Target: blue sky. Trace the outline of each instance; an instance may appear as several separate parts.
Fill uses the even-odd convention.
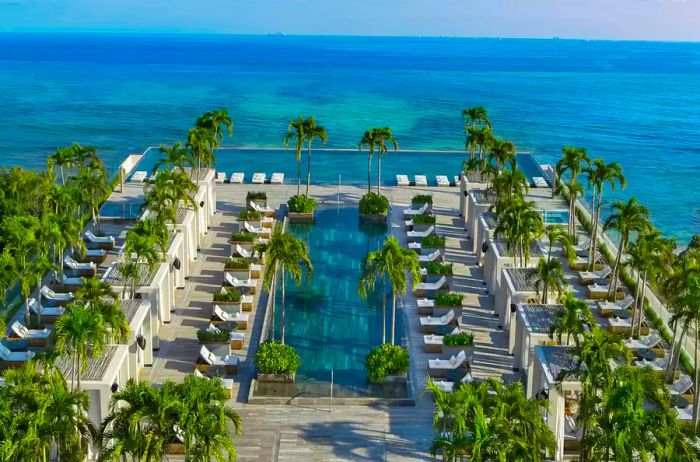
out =
[[[244,34],[262,34],[274,31],[282,31],[291,34],[423,35],[583,38],[604,39],[629,39],[700,40],[700,0],[202,0],[0,0],[0,31],[118,31],[141,32],[198,32]]]

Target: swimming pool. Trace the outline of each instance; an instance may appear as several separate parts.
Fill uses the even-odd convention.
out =
[[[533,178],[538,177],[544,178],[550,187],[551,185],[551,180],[547,174],[542,169],[539,164],[531,154],[527,153],[518,153],[516,156],[516,162],[518,167],[524,174],[528,180],[531,186],[535,185]]]
[[[364,364],[367,353],[381,342],[382,326],[381,291],[377,291],[364,301],[358,294],[358,283],[361,272],[361,261],[367,253],[382,246],[387,233],[387,226],[379,224],[360,224],[358,217],[358,208],[351,206],[320,206],[315,213],[315,225],[301,224],[289,224],[289,232],[308,243],[314,273],[310,281],[305,274],[301,285],[297,288],[288,278],[286,286],[286,343],[295,347],[301,357],[301,365],[298,371],[294,394],[309,390],[308,383],[329,383],[332,369],[334,374],[334,396],[353,397],[382,395],[385,391],[368,385]],[[278,283],[275,317],[275,337],[280,338],[280,296]],[[401,311],[397,309],[396,338],[401,339],[403,335]],[[390,313],[387,313],[387,335],[390,330]]]
[[[140,217],[141,213],[142,202],[134,201],[129,202],[125,201],[112,201],[108,200],[107,202],[103,203],[99,210],[99,216],[103,219],[137,219]]]
[[[569,214],[568,210],[543,210],[540,212],[543,216],[545,225],[562,224],[567,224],[569,220]]]

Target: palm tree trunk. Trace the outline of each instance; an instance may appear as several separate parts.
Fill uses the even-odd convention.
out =
[[[282,267],[281,293],[281,308],[280,312],[281,320],[280,319],[281,324],[280,328],[281,334],[281,343],[284,344],[285,342],[285,274],[284,267]]]
[[[377,161],[378,165],[378,169],[377,188],[377,194],[380,195],[381,193],[381,149],[378,153],[378,157]]]
[[[63,187],[65,184],[64,172],[64,168],[63,165],[60,165],[61,183]]]
[[[617,285],[618,275],[620,268],[619,268],[622,256],[626,243],[626,239],[622,237],[619,247],[614,266],[612,274],[610,288],[608,294],[608,299],[615,300],[616,296]]]
[[[681,335],[676,349],[675,355],[669,363],[670,368],[667,374],[666,379],[668,383],[672,383],[677,369],[681,354],[683,342],[684,341],[687,329],[688,329],[689,321],[686,321],[682,327]]]
[[[641,298],[639,309],[638,330],[638,337],[642,336],[641,335],[641,330],[644,317],[644,313],[646,294],[646,288],[647,272],[645,271],[642,279]]]
[[[669,327],[673,328],[673,333],[671,345],[671,349],[669,355],[669,361],[665,373],[664,379],[667,380],[668,375],[669,375],[675,353],[676,347],[676,340],[678,332],[678,322],[672,322]]]
[[[386,277],[384,274],[382,277],[382,344],[386,343]]]
[[[597,196],[597,203],[595,209],[595,218],[593,230],[593,233],[591,237],[591,249],[589,253],[589,271],[593,271],[593,267],[595,262],[595,256],[597,249],[597,240],[598,230],[600,218],[600,211],[602,204],[602,188]]]
[[[391,343],[394,344],[395,342],[395,334],[396,312],[396,294],[392,292],[392,316],[391,337]]]
[[[700,412],[700,387],[695,386],[694,394],[693,417],[693,433],[695,433],[697,429],[699,412]],[[700,348],[699,342],[697,340],[695,343],[694,359],[695,371],[695,376],[694,383],[696,384],[700,383],[700,367],[697,367],[698,363],[698,352]],[[697,333],[700,326],[700,321],[697,316],[695,319],[695,332]]]
[[[639,294],[640,284],[639,286],[640,278],[640,274],[637,270],[636,288],[635,293],[635,298],[633,308],[631,323],[632,328],[630,334],[630,338],[634,338],[634,329],[639,299]]]
[[[38,309],[37,314],[37,325],[41,327],[41,284],[42,280],[38,278],[37,279],[37,288],[36,286],[37,292]]]
[[[276,300],[275,291],[275,283],[273,278],[270,289],[269,293],[272,298],[271,303],[271,338],[274,342],[275,338],[275,304]]]
[[[28,294],[25,298],[25,325],[29,326],[30,322],[30,313],[29,300],[29,296]]]
[[[368,193],[372,192],[371,191],[371,167],[372,155],[371,152],[368,156]]]
[[[311,169],[311,142],[309,142],[308,146],[307,167],[307,174],[306,193],[307,198],[309,195],[310,182],[311,174],[310,167]]]
[[[81,385],[81,355],[77,353],[77,390],[80,391]]]
[[[301,152],[298,152],[297,163],[298,168],[297,187],[297,195],[300,195],[301,177]]]
[[[569,193],[570,197],[569,212],[569,235],[574,236],[575,234],[575,208],[576,194],[570,189]]]

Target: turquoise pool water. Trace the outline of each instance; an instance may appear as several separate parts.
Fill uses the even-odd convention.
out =
[[[374,392],[367,385],[367,378],[364,366],[365,357],[371,348],[381,343],[382,317],[380,290],[364,301],[357,293],[362,258],[369,252],[382,246],[387,232],[386,226],[374,224],[359,224],[357,207],[347,206],[323,206],[316,210],[316,221],[315,225],[299,224],[289,224],[289,231],[308,243],[310,256],[315,271],[311,279],[305,276],[300,286],[296,288],[291,280],[287,279],[286,316],[286,343],[295,347],[301,356],[301,365],[297,375],[297,385],[303,388],[305,382],[314,381],[329,382],[332,368],[337,392],[347,395],[366,395]],[[278,283],[275,317],[275,337],[280,338],[280,291]],[[397,339],[401,339],[403,335],[401,312],[397,310]],[[390,310],[388,306],[387,321],[387,335],[390,331]]]
[[[545,224],[568,224],[569,214],[567,210],[550,210],[548,211],[542,211],[543,216]]]
[[[530,183],[531,186],[534,186],[533,177],[542,177],[551,185],[550,179],[543,171],[536,159],[530,153],[523,153],[521,154],[516,154],[516,160],[518,168],[524,173]]]

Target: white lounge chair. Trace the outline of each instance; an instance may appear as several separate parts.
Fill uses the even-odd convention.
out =
[[[10,366],[19,365],[33,358],[36,354],[32,351],[12,351],[8,349],[5,345],[0,344],[0,359],[6,366]]]
[[[427,186],[427,179],[425,175],[415,175],[414,177],[416,186]]]
[[[77,255],[79,259],[83,261],[98,262],[102,262],[106,259],[107,255],[107,249],[86,249],[83,255]]]
[[[425,333],[434,333],[438,326],[447,326],[455,321],[455,313],[452,309],[449,312],[443,315],[438,317],[426,316],[420,317],[421,332]]]
[[[441,289],[447,282],[446,276],[441,276],[437,281],[431,282],[424,282],[418,283],[415,287],[415,291],[435,291]]]
[[[578,244],[572,246],[575,253],[583,252],[584,251],[588,252],[590,250],[590,246],[591,242],[590,237],[587,237],[585,240]]]
[[[634,302],[634,297],[631,295],[626,295],[625,298],[616,302],[602,301],[598,301],[597,304],[601,311],[611,311],[624,310],[630,307]]]
[[[445,377],[449,371],[456,370],[467,366],[467,361],[466,352],[463,350],[456,355],[447,360],[441,359],[432,359],[428,360],[428,372],[431,377]]]
[[[245,338],[245,332],[231,331],[229,336],[230,342],[238,341],[242,343]],[[218,333],[222,332],[220,328],[211,323],[206,330],[213,333]]]
[[[691,406],[686,407],[688,408],[682,408],[674,407],[678,414],[677,419],[681,421],[691,421],[693,418],[693,407]]]
[[[659,345],[661,341],[661,336],[655,332],[640,339],[635,339],[629,338],[625,339],[625,344],[628,349],[635,351],[641,349],[651,349],[655,348]]]
[[[272,174],[270,181],[271,184],[283,184],[284,178],[284,173],[277,172]]]
[[[95,248],[106,249],[111,249],[114,247],[115,243],[114,237],[110,236],[98,236],[94,235],[91,231],[86,231],[84,234],[84,239],[86,243],[89,247]]]
[[[41,296],[46,300],[56,305],[64,305],[70,302],[75,298],[72,292],[64,293],[57,293],[48,287],[49,286],[44,285],[40,290]]]
[[[130,182],[141,183],[142,183],[147,180],[148,176],[148,175],[147,171],[137,171],[130,177]]]
[[[396,178],[397,186],[409,186],[410,184],[409,180],[407,175],[396,175]]]
[[[63,260],[64,268],[70,269],[76,273],[83,275],[87,275],[94,276],[97,269],[95,263],[91,262],[87,262],[83,263],[78,262],[68,255],[65,255]]]
[[[217,305],[214,305],[213,311],[213,315],[212,320],[219,321],[227,323],[231,322],[236,323],[236,327],[242,330],[247,329],[249,318],[249,314],[241,311],[232,314],[224,311]]]
[[[258,204],[253,201],[249,201],[248,205],[250,209],[258,212],[263,214],[267,216],[271,216],[274,215],[275,210],[266,205],[267,206],[262,206]]]
[[[439,248],[438,250],[434,250],[434,251],[427,255],[419,255],[419,262],[423,263],[432,262],[439,258],[441,254]]]
[[[403,215],[404,213],[404,217],[409,216],[421,215],[424,214],[428,209],[429,205],[426,201],[426,203],[423,203],[420,207],[416,208],[411,207],[404,210]]]
[[[15,321],[11,326],[11,332],[17,337],[28,341],[29,345],[45,345],[52,331],[48,329],[29,329],[18,321]]]
[[[244,248],[239,244],[236,244],[235,249],[235,253],[240,256],[246,258],[252,258],[253,255],[252,252]]]
[[[430,236],[435,233],[435,229],[434,225],[430,225],[429,227],[422,231],[407,231],[407,237],[410,238],[421,238]]]
[[[447,380],[438,380],[433,382],[438,386],[438,388],[444,392],[449,393],[453,392],[455,387],[456,386],[472,382],[473,380],[471,373],[465,372],[461,379],[459,381],[455,382]]]
[[[229,179],[230,183],[235,184],[242,184],[244,181],[245,174],[240,172],[234,172]]]
[[[692,379],[686,374],[682,374],[680,378],[673,383],[667,386],[671,395],[683,395],[689,392],[693,385]]]
[[[65,308],[57,306],[55,307],[45,307],[39,304],[37,300],[32,297],[29,301],[29,306],[32,311],[37,315],[41,316],[42,321],[51,322],[65,313]]]
[[[271,233],[269,228],[257,227],[246,221],[247,222],[243,222],[243,229],[251,233],[258,235],[264,235],[265,237],[269,237]]]
[[[266,174],[264,173],[254,173],[252,180],[252,184],[264,184],[266,179]]]
[[[196,368],[201,372],[206,372],[211,367],[224,367],[229,374],[234,374],[238,372],[239,358],[231,355],[222,356],[218,356],[210,351],[205,345],[202,345],[200,351]]]
[[[450,183],[447,176],[443,175],[437,175],[436,178],[437,186],[440,187],[449,187]]]
[[[587,286],[588,293],[588,297],[592,299],[596,299],[598,298],[605,297],[611,287],[608,285],[600,285],[596,283]]]
[[[595,280],[607,278],[612,272],[612,269],[608,266],[599,271],[582,271],[578,272],[578,279],[581,284],[588,284]]]
[[[205,375],[195,368],[193,375],[196,377],[205,379],[212,380],[216,379],[221,380],[223,387],[227,390],[229,399],[232,397],[233,387],[235,383],[233,379],[213,377],[210,377]]]
[[[215,180],[215,183],[225,183],[226,177],[226,173],[224,172],[217,172]]]
[[[240,280],[234,277],[231,273],[225,272],[224,275],[224,281],[228,284],[233,287],[240,288],[246,288],[252,291],[256,289],[257,285],[257,281],[250,278],[246,280]]]
[[[419,298],[417,299],[416,300],[417,306],[419,309],[422,308],[431,308],[431,309],[435,307],[435,302],[433,299],[423,298]]]
[[[420,251],[422,248],[422,246],[420,242],[409,242],[407,246],[408,246],[409,249],[414,250],[420,252]]]
[[[545,178],[537,176],[538,177],[532,177],[532,180],[535,186],[536,187],[541,188],[545,188],[549,187],[549,185],[546,180]]]
[[[668,355],[653,361],[648,361],[643,359],[634,361],[634,365],[640,367],[651,367],[656,373],[664,372],[668,365],[669,359]]]
[[[608,328],[611,332],[618,333],[624,333],[631,329],[631,324],[632,320],[627,318],[620,318],[615,316],[607,318]]]

